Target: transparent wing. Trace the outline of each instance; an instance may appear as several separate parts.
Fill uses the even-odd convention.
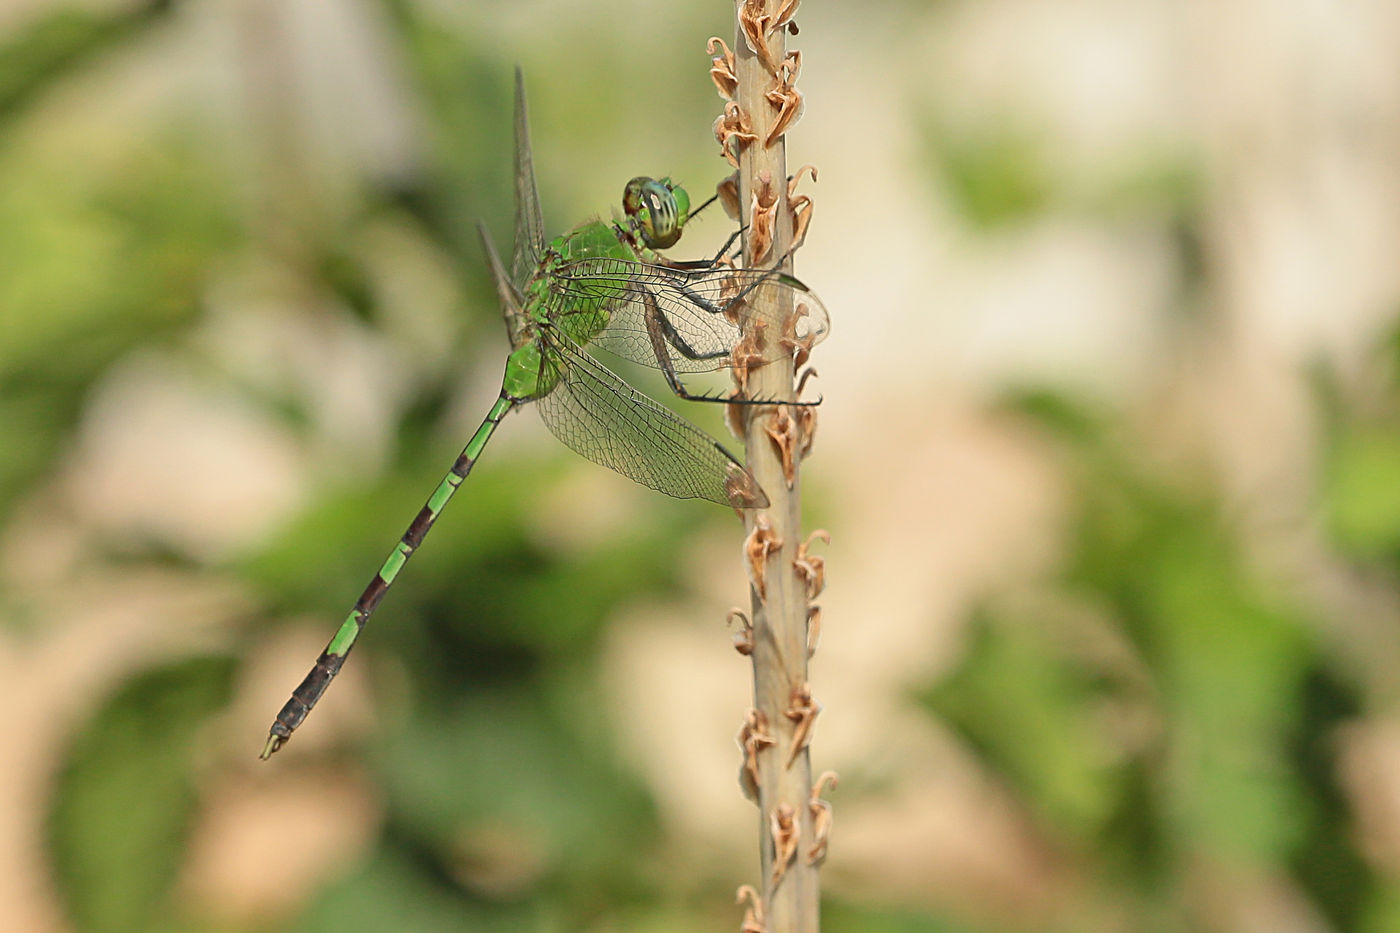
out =
[[[800,346],[811,347],[825,338],[830,330],[829,315],[818,297],[798,279],[774,270],[718,267],[693,270],[619,259],[589,258],[564,265],[551,278],[552,290],[561,297],[559,314],[566,315],[572,307],[587,308],[601,301],[609,319],[606,328],[588,343],[652,368],[661,366],[652,332],[660,327],[663,348],[677,372],[715,371],[730,365],[730,353],[740,341],[740,317],[753,315],[761,325],[759,341],[745,350],[753,354],[753,362],[768,361],[791,354]],[[658,326],[648,329],[648,315]]]
[[[512,348],[520,347],[528,318],[523,309],[523,300],[519,290],[507,278],[488,231],[483,223],[478,222],[477,227],[492,278],[497,290],[500,305]]]
[[[528,116],[522,69],[517,65],[515,73],[516,80],[515,99],[515,171],[516,215],[515,238],[511,269],[511,281],[520,291],[539,267],[544,243],[543,225],[533,163],[528,121]]]
[[[545,343],[545,378],[556,381],[554,389],[535,403],[547,427],[559,440],[584,457],[648,487],[677,498],[701,498],[737,508],[762,508],[769,501],[748,470],[712,437],[640,393],[588,355],[557,328],[546,326],[539,336]]]

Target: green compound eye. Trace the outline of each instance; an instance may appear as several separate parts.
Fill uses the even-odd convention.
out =
[[[624,190],[623,207],[648,249],[668,249],[678,241],[689,211],[690,200],[687,192],[666,178],[659,180],[641,176],[629,181]]]

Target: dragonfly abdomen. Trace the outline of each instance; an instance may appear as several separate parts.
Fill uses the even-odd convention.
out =
[[[407,561],[421,544],[440,514],[467,476],[497,426],[518,400],[502,393],[464,449],[402,536],[400,541],[365,588],[352,610],[275,719],[261,757],[266,759],[285,743],[311,710],[339,671],[368,620]]]

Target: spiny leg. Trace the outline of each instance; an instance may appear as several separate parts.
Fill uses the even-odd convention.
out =
[[[688,271],[703,271],[715,268],[720,265],[721,260],[747,228],[747,224],[735,230],[716,253],[713,259],[707,260],[674,261],[667,264],[672,267]]]
[[[706,208],[717,200],[719,196],[718,191],[699,206],[689,211],[686,219],[687,222],[695,217],[699,214]]]
[[[728,356],[730,351],[724,350],[703,354],[692,348],[676,330],[674,326],[661,310],[654,294],[643,287],[637,287],[645,307],[644,321],[656,363],[674,394],[683,399],[694,400],[701,398],[690,393],[679,380],[674,364],[667,349],[667,344],[674,348],[688,359],[715,359]]]
[[[774,399],[750,399],[691,393],[679,379],[675,366],[666,347],[670,346],[687,359],[696,360],[716,359],[729,356],[731,351],[700,352],[691,347],[673,325],[651,292],[639,285],[636,290],[641,293],[645,310],[643,318],[656,362],[673,393],[684,400],[743,405],[760,405],[787,404],[801,406],[815,406],[820,404],[821,398],[814,401],[789,401]]]
[[[471,469],[498,424],[517,402],[503,392],[451,468],[405,532],[376,575],[365,588],[351,612],[277,716],[260,757],[265,760],[278,750],[305,719],[342,667],[358,636],[399,572],[418,547]]]

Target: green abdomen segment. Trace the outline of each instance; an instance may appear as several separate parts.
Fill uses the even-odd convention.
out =
[[[517,402],[503,392],[455,462],[360,596],[352,610],[276,718],[261,757],[266,759],[282,745],[302,722],[341,668],[361,631],[401,569],[416,550],[471,469],[497,426]]]

